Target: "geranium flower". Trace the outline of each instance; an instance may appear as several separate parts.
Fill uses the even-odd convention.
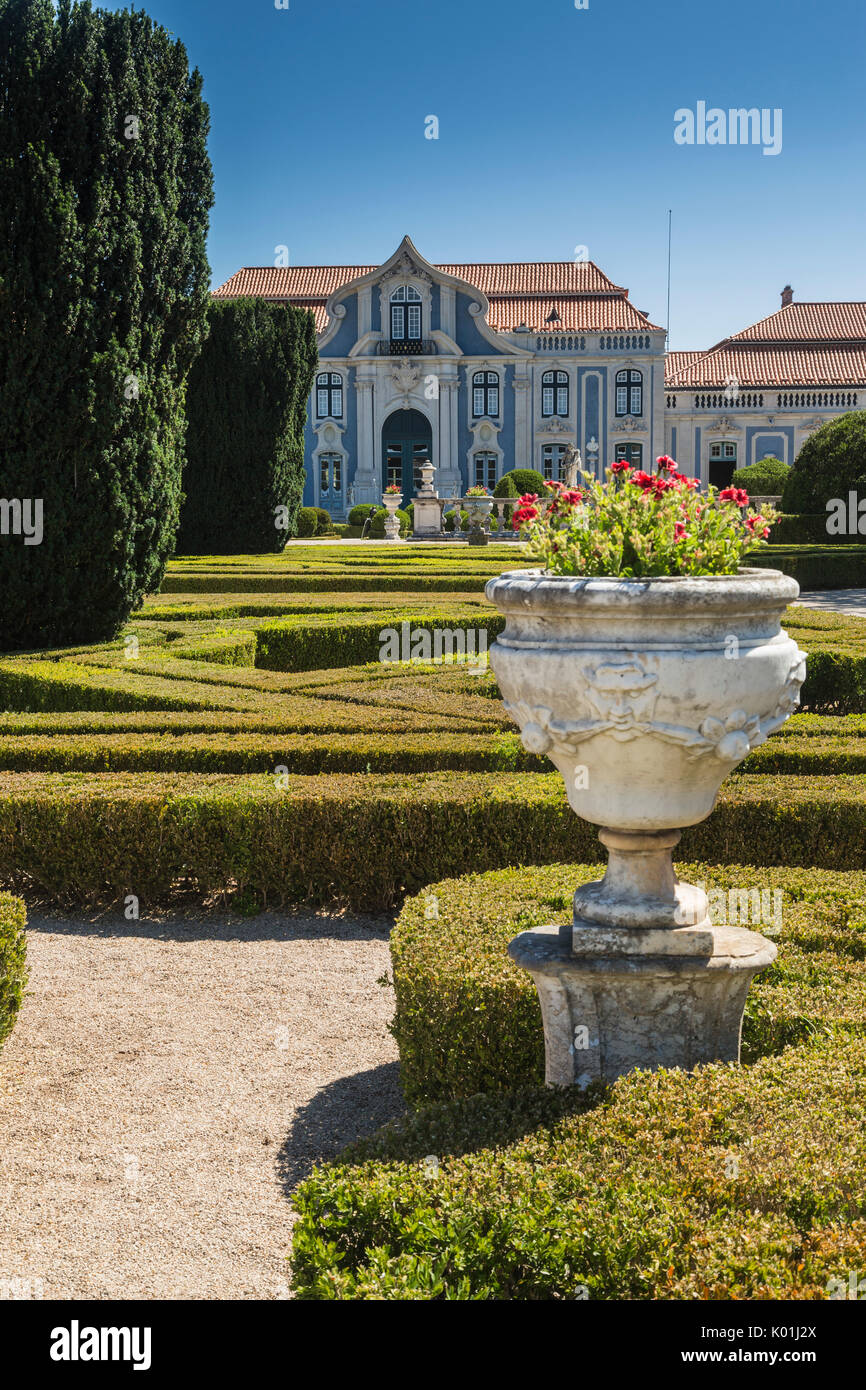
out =
[[[763,538],[766,538],[770,532],[770,528],[766,523],[765,518],[759,514],[755,514],[746,518],[746,525],[750,533],[755,536],[756,532]]]
[[[611,470],[616,473],[626,472],[630,470],[631,466],[630,462],[625,459],[615,460],[611,465]]]
[[[672,470],[676,470],[676,464],[674,460],[668,456],[659,456],[656,461],[659,472]]]
[[[631,475],[628,481],[639,486],[645,490],[654,486],[655,480],[652,476],[641,469]]]
[[[724,501],[732,501],[739,507],[744,507],[748,505],[749,499],[747,492],[745,490],[732,487],[723,489],[719,493],[719,500]]]
[[[674,537],[676,541],[683,539],[686,534],[686,526],[681,522],[676,522],[674,529]]]

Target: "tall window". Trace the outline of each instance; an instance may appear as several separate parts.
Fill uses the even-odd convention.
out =
[[[317,375],[316,381],[317,399],[317,418],[324,418],[329,417],[340,419],[343,414],[343,387],[342,376],[336,373],[325,372]]]
[[[542,378],[542,416],[567,416],[569,412],[568,395],[568,377],[566,372],[557,370],[543,373]]]
[[[626,443],[628,444],[617,444],[615,451],[615,457],[617,461],[626,460],[633,468],[638,469],[642,468],[642,445]]]
[[[335,453],[319,454],[320,476],[320,498],[324,501],[329,499],[338,503],[342,500],[342,456]]]
[[[420,293],[413,286],[400,286],[391,294],[391,341],[420,341],[422,337],[422,313]]]
[[[499,377],[497,373],[481,371],[473,374],[473,416],[477,418],[482,416],[499,417]]]
[[[627,415],[638,416],[642,414],[642,373],[634,370],[624,370],[616,373],[616,407],[615,412],[618,417]]]
[[[497,462],[497,456],[490,452],[480,452],[475,454],[473,459],[474,467],[474,484],[486,487],[491,493],[497,484],[496,472]]]
[[[565,445],[545,445],[542,451],[542,472],[546,481],[561,480],[562,468],[562,463],[565,453]]]

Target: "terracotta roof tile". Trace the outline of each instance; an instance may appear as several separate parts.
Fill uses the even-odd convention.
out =
[[[625,297],[618,295],[553,298],[540,297],[528,299],[491,298],[488,321],[496,330],[510,332],[523,323],[535,332],[556,333],[566,331],[633,330],[647,330],[654,327]],[[559,321],[548,322],[551,312],[559,314]]]
[[[769,386],[793,387],[798,386],[866,386],[866,342],[861,346],[848,348],[811,346],[783,347],[721,346],[675,371],[668,365],[666,383],[669,388],[723,387],[732,376],[742,388]]]
[[[866,302],[794,302],[725,340],[731,342],[749,341],[794,343],[856,340],[866,343]]]
[[[487,263],[442,264],[437,269],[466,281],[484,292],[492,302],[488,322],[499,331],[509,331],[521,323],[536,331],[656,328],[628,301],[627,290],[614,284],[592,261],[569,262]],[[253,295],[296,303],[313,311],[319,333],[327,326],[326,300],[335,289],[377,269],[372,266],[271,267],[243,267],[212,293],[219,298]],[[555,309],[561,320],[547,325],[547,317]]]

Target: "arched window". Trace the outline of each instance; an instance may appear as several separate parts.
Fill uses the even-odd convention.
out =
[[[542,472],[546,481],[561,480],[562,463],[565,453],[565,445],[544,445],[542,452]]]
[[[391,311],[391,341],[420,341],[422,337],[422,303],[420,293],[413,287],[404,285],[397,288],[390,297]]]
[[[627,415],[638,416],[642,414],[642,373],[635,370],[623,370],[616,373],[616,405],[615,412],[618,417]]]
[[[482,486],[492,492],[497,482],[496,472],[497,466],[497,457],[495,453],[485,451],[476,453],[473,457],[474,469],[474,485]]]
[[[324,372],[317,375],[316,381],[317,397],[317,418],[343,418],[343,383],[341,374],[329,372]]]
[[[481,371],[473,374],[473,416],[477,418],[482,416],[499,417],[499,377],[497,373],[488,371]]]
[[[633,469],[642,469],[642,445],[628,443],[616,445],[615,453],[615,457],[618,462],[624,460],[630,463]]]
[[[569,412],[568,394],[568,376],[566,372],[558,370],[542,373],[542,416],[567,416]]]

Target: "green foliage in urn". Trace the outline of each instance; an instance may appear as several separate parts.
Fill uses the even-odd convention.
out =
[[[548,482],[545,502],[534,494],[524,495],[511,523],[527,537],[533,557],[552,575],[594,577],[698,576],[736,574],[746,553],[763,544],[776,513],[768,507],[763,514],[745,510],[749,500],[746,492],[732,487],[699,494],[697,481],[680,474],[673,459],[662,455],[655,475],[632,469],[626,460],[613,463],[603,483],[587,473],[580,489],[570,489],[557,482]]]

